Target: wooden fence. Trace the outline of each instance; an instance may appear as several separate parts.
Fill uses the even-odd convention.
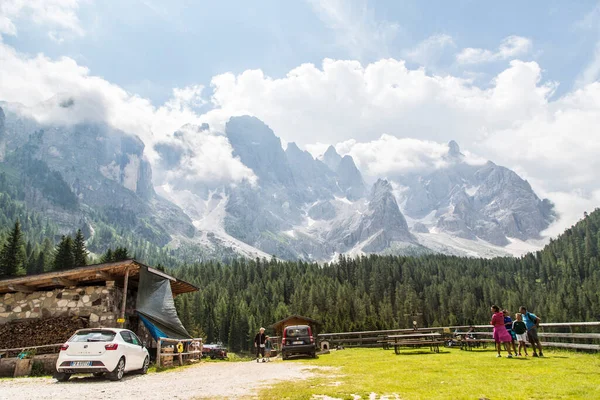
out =
[[[64,343],[54,344],[38,346],[21,347],[17,348],[5,349],[0,349],[0,358],[4,358],[15,357],[20,353],[24,351],[34,351],[38,354],[48,354],[57,353],[60,348]]]
[[[593,351],[600,351],[600,321],[594,322],[541,323],[538,332],[543,347],[563,348]],[[351,347],[381,347],[381,340],[386,336],[414,332],[416,329],[394,329],[392,330],[362,331],[358,332],[323,333],[318,335],[319,342],[328,341],[331,349],[338,346]],[[471,326],[452,326],[446,327],[419,328],[418,332],[438,332],[453,336],[456,333],[465,333]],[[491,325],[472,325],[476,335],[492,338],[492,329]]]
[[[157,368],[164,366],[168,366],[172,365],[173,358],[177,357],[180,366],[184,365],[184,360],[197,359],[201,359],[202,355],[202,338],[184,339],[174,339],[161,337],[157,339],[156,358],[156,364]]]

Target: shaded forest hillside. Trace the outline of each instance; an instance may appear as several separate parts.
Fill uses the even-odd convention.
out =
[[[229,345],[232,350],[248,349],[253,335],[260,326],[267,326],[292,313],[309,316],[322,322],[321,331],[331,332],[409,327],[413,319],[411,314],[418,313],[419,326],[428,326],[488,323],[490,304],[497,304],[514,312],[523,304],[548,322],[600,320],[600,268],[598,262],[598,251],[600,247],[600,210],[597,209],[547,245],[543,250],[518,258],[477,259],[435,255],[416,257],[382,256],[373,255],[352,259],[341,256],[335,263],[322,265],[302,262],[283,262],[275,260],[234,260],[229,264],[210,262],[174,268],[174,274],[200,287],[200,292],[176,298],[182,320],[189,330],[205,337],[209,342],[220,341]]]

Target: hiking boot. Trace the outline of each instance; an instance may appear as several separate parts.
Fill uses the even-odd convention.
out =
[[[536,357],[538,357],[538,355],[539,354],[535,353],[531,356]]]
[[[503,357],[499,354],[495,357],[499,358]]]
[[[539,357],[544,357],[543,353],[541,351],[539,354]]]
[[[508,358],[512,358],[513,357],[512,354],[508,354],[507,357]]]

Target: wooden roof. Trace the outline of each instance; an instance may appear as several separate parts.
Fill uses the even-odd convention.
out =
[[[275,323],[271,325],[271,327],[277,330],[281,328],[285,322],[286,322],[293,319],[297,319],[305,321],[309,323],[316,324],[320,324],[320,322],[311,318],[294,314],[288,317],[276,322]]]
[[[6,293],[23,292],[31,292],[41,290],[49,290],[62,287],[82,286],[109,281],[122,281],[125,276],[126,270],[129,270],[129,281],[134,288],[139,280],[139,272],[141,267],[149,268],[148,271],[169,279],[173,296],[180,294],[197,291],[198,288],[184,281],[178,279],[154,268],[145,265],[135,260],[131,259],[122,261],[84,266],[67,270],[57,271],[0,280],[0,294]]]

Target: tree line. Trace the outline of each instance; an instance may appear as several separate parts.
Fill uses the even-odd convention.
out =
[[[60,242],[53,248],[47,237],[41,246],[37,245],[33,246],[30,241],[25,242],[20,222],[17,218],[12,229],[5,239],[0,249],[0,278],[7,278],[44,273],[42,272],[65,270],[77,267],[88,265],[90,258],[86,246],[86,241],[80,228],[73,238],[69,235],[62,235]],[[126,247],[117,247],[114,251],[110,247],[97,261],[102,263],[119,261],[132,258]]]

